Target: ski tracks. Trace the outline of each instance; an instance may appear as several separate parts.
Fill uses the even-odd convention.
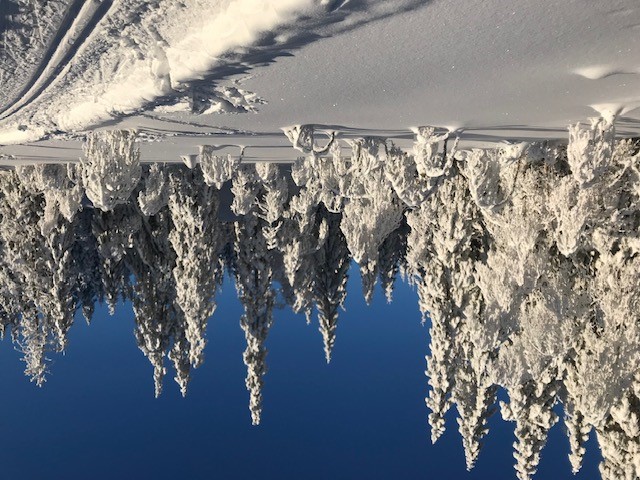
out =
[[[55,37],[44,57],[40,66],[24,87],[16,99],[4,108],[0,113],[0,121],[16,113],[37,99],[43,91],[57,79],[64,74],[75,55],[89,37],[95,28],[111,7],[114,0],[76,0],[71,4]]]

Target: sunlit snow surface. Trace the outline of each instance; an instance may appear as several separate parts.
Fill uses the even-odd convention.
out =
[[[239,321],[247,342],[243,357],[252,423],[261,423],[267,356],[265,342],[280,307],[302,313],[320,330],[326,361],[330,363],[336,345],[350,262],[358,263],[364,300],[371,302],[377,282],[390,303],[399,278],[415,287],[418,306],[429,326],[425,388],[432,442],[437,441],[446,428],[445,414],[455,405],[467,468],[473,469],[488,431],[487,420],[496,411],[515,426],[515,473],[524,480],[535,474],[550,428],[562,419],[566,428],[573,472],[580,470],[589,433],[594,430],[603,458],[600,470],[603,479],[637,478],[640,443],[640,386],[637,375],[640,358],[639,278],[640,258],[640,143],[615,139],[615,124],[598,118],[589,125],[572,125],[568,144],[547,142],[505,146],[493,149],[458,150],[456,138],[428,126],[416,129],[413,149],[409,155],[385,139],[371,137],[348,141],[349,149],[335,137],[322,147],[316,144],[313,126],[299,126],[286,132],[290,141],[306,154],[293,164],[247,163],[242,158],[217,154],[206,147],[186,165],[141,164],[133,131],[98,132],[88,136],[80,163],[23,165],[0,172],[0,241],[4,254],[0,262],[2,328],[22,352],[27,377],[42,387],[49,372],[47,357],[65,351],[76,310],[90,322],[97,303],[106,303],[113,313],[120,298],[133,303],[136,342],[152,365],[156,396],[161,395],[168,364],[183,396],[205,358],[207,322],[215,318],[217,292],[226,273],[232,276],[244,312]],[[509,400],[498,402],[498,389],[503,388]]]
[[[401,0],[385,1],[366,0],[332,1],[308,0],[189,0],[184,2],[107,0],[72,9],[77,2],[47,2],[48,10],[39,11],[25,0],[12,0],[13,7],[3,7],[7,35],[0,51],[0,71],[4,71],[0,120],[0,144],[22,144],[53,135],[55,147],[66,147],[64,139],[92,128],[119,123],[124,127],[144,130],[157,140],[169,136],[156,161],[172,161],[184,134],[212,135],[233,134],[236,146],[251,142],[263,148],[256,156],[273,153],[275,135],[286,125],[312,123],[333,130],[368,135],[403,136],[413,127],[426,124],[461,130],[465,139],[490,142],[507,138],[562,138],[565,126],[595,115],[619,114],[619,134],[638,135],[640,97],[640,11],[635,0],[595,1],[517,0],[508,4],[475,0],[470,2]],[[43,158],[48,154],[37,148],[15,150],[3,148],[1,153]],[[39,43],[28,39],[36,25],[48,24],[38,30]],[[63,18],[51,9],[64,11],[65,5],[72,10]]]

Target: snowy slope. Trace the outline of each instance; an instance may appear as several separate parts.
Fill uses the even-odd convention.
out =
[[[598,109],[622,109],[628,117],[638,120],[640,101],[640,4],[635,0],[596,1],[519,0],[506,2],[470,0],[464,2],[444,1],[430,2],[422,7],[307,46],[293,56],[280,59],[273,65],[254,69],[243,87],[256,92],[269,103],[255,116],[224,118],[225,126],[260,131],[270,130],[273,125],[313,123],[383,130],[406,129],[411,126],[427,124],[463,127],[468,130],[490,131],[498,139],[511,129],[535,136],[566,136],[566,125],[598,114]]]
[[[167,0],[159,3],[110,0],[108,11],[74,54],[72,61],[66,62],[61,69],[53,69],[46,78],[47,88],[26,107],[3,120],[0,132],[0,143],[18,143],[39,138],[54,131],[74,131],[83,130],[137,111],[163,97],[179,94],[194,80],[238,68],[248,58],[253,63],[263,63],[284,52],[287,44],[308,42],[315,37],[308,32],[346,17],[335,2],[308,0],[287,0],[269,1],[243,0],[189,1],[178,3]],[[374,8],[366,17],[389,14],[385,9]],[[356,16],[340,28],[347,28],[355,21],[362,21]],[[415,3],[408,0],[402,0],[401,5]]]
[[[253,134],[265,148],[283,143],[280,128],[293,124],[314,123],[354,134],[378,134],[395,137],[410,136],[410,127],[429,124],[464,129],[463,136],[468,140],[489,141],[504,138],[564,138],[567,125],[601,113],[619,112],[618,133],[636,136],[640,131],[640,7],[637,0],[554,0],[505,2],[473,0],[466,1],[354,0],[343,2],[321,0],[188,0],[179,4],[167,0],[153,3],[116,0],[69,63],[28,106],[0,121],[0,144],[19,144],[33,141],[53,133],[75,133],[99,126],[150,127],[155,132],[206,130]],[[176,97],[190,99],[194,88],[211,89],[215,83],[221,91],[234,87],[266,101],[234,115],[204,114],[191,112],[239,111],[216,106],[179,113],[181,105],[190,110],[189,102],[182,100],[174,107]],[[23,149],[4,148],[1,152],[25,154]]]

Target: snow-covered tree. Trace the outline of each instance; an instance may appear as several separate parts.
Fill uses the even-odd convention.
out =
[[[406,256],[407,244],[407,237],[409,229],[404,216],[399,227],[390,234],[383,242],[380,246],[378,253],[379,267],[379,276],[382,288],[388,303],[392,303],[394,285],[401,266]]]
[[[579,124],[569,126],[569,141],[567,149],[567,158],[573,177],[581,187],[587,186],[594,181],[610,167],[615,138],[615,129],[614,124],[610,119],[600,118],[593,118],[590,126],[586,128]]]
[[[294,125],[283,129],[283,131],[292,144],[294,148],[305,154],[319,155],[327,152],[335,140],[335,132],[328,132],[329,140],[325,147],[318,147],[315,142],[315,127],[312,125]]]
[[[250,394],[249,408],[254,426],[261,421],[263,378],[267,371],[266,364],[267,349],[264,344],[273,322],[272,314],[275,295],[272,285],[273,270],[271,254],[260,231],[261,221],[253,212],[245,216],[244,221],[235,225],[234,256],[234,274],[239,298],[244,308],[244,313],[240,320],[247,344],[243,357],[247,369],[246,386]]]
[[[225,182],[230,181],[239,163],[239,159],[228,155],[224,156],[215,154],[215,148],[211,146],[206,145],[200,147],[199,162],[200,168],[203,174],[206,184],[212,186],[219,190]]]
[[[599,468],[603,480],[619,479],[630,480],[640,477],[640,425],[639,421],[640,411],[640,400],[638,396],[638,383],[636,382],[633,388],[629,390],[611,410],[611,414],[604,425],[598,430],[597,434],[603,458]]]
[[[97,246],[97,253],[101,261],[102,293],[112,315],[114,311],[119,298],[123,300],[129,297],[130,290],[129,279],[130,272],[125,259],[128,250],[132,247],[135,236],[141,227],[141,217],[131,205],[119,205],[109,212],[94,210],[92,221],[92,230]]]
[[[216,307],[214,299],[217,286],[222,282],[222,266],[220,262],[220,256],[225,240],[218,218],[218,195],[216,190],[205,183],[200,175],[190,171],[178,170],[170,175],[169,209],[173,227],[168,237],[176,256],[176,262],[173,272],[176,289],[176,301],[182,312],[186,326],[186,337],[190,345],[190,361],[195,368],[203,362],[203,351],[205,343],[204,332],[208,318],[212,315]]]
[[[72,323],[76,302],[74,295],[76,277],[71,252],[74,239],[71,227],[66,220],[60,219],[45,237],[42,233],[42,212],[45,208],[43,196],[24,186],[16,173],[0,176],[2,199],[0,206],[0,236],[4,256],[3,275],[8,284],[13,301],[5,302],[3,308],[12,315],[21,317],[23,321],[17,330],[22,332],[21,346],[27,366],[27,372],[38,385],[43,384],[46,371],[45,353],[48,348],[63,351],[66,345],[66,335]]]
[[[370,302],[378,270],[378,251],[383,242],[403,222],[404,206],[389,184],[384,171],[384,163],[386,159],[386,144],[383,140],[375,138],[365,138],[352,141],[352,154],[350,160],[350,186],[344,194],[345,202],[342,211],[341,229],[346,239],[349,250],[354,260],[359,264],[363,280],[363,291],[366,301]]]
[[[61,214],[68,222],[72,221],[76,213],[82,208],[81,203],[84,192],[81,183],[76,183],[68,175],[68,167],[63,164],[37,164],[33,165],[16,166],[16,173],[22,185],[33,194],[43,194],[45,206],[41,227],[42,234],[47,236],[55,227]]]
[[[407,214],[407,223],[411,229],[407,242],[407,269],[418,289],[420,311],[430,319],[430,353],[427,359],[427,374],[431,388],[426,403],[430,410],[429,421],[432,429],[431,438],[434,443],[445,430],[444,417],[451,404],[451,395],[455,387],[456,371],[464,324],[480,321],[478,317],[481,306],[478,302],[478,293],[475,285],[473,265],[483,254],[483,230],[478,222],[479,213],[471,198],[466,178],[459,174],[456,163],[451,163],[446,171],[436,192],[427,197],[421,205]],[[469,449],[468,464],[472,466],[474,456]],[[492,403],[480,399],[480,403]]]
[[[326,361],[330,362],[336,338],[336,331],[338,322],[339,310],[343,305],[346,297],[346,287],[350,258],[345,239],[339,227],[340,217],[324,209],[319,212],[327,224],[327,233],[326,240],[314,254],[313,293],[313,298],[318,314],[319,329],[322,334]]]
[[[82,165],[82,180],[87,196],[92,202],[94,206],[104,211],[109,211],[117,205],[127,203],[131,194],[136,187],[141,177],[140,155],[136,141],[136,131],[114,130],[112,131],[96,131],[88,134],[83,148]]]
[[[157,213],[168,204],[168,197],[169,191],[167,179],[164,170],[160,168],[158,164],[153,163],[144,177],[144,190],[139,192],[138,197],[138,204],[142,213],[147,216],[151,216]]]

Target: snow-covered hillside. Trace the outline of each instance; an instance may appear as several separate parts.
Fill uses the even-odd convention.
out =
[[[558,138],[565,135],[567,125],[594,115],[619,113],[618,128],[621,135],[637,135],[640,130],[640,8],[635,0],[594,1],[516,0],[506,5],[499,1],[333,0],[199,0],[171,1],[91,0],[75,10],[61,2],[57,16],[35,35],[22,28],[22,42],[5,40],[4,50],[14,52],[2,59],[4,113],[0,115],[0,145],[23,144],[53,135],[60,139],[101,126],[152,127],[159,136],[178,130],[233,133],[261,135],[263,147],[285,125],[311,123],[349,132],[406,136],[412,126],[428,124],[464,129],[463,138],[488,141],[506,137]],[[26,25],[43,21],[44,12],[32,11],[13,14],[3,6],[3,18]],[[1,153],[21,156],[27,153],[2,147]],[[5,39],[16,34],[5,20]],[[18,59],[26,64],[18,69],[9,65]],[[16,99],[26,84],[32,88]],[[47,1],[49,10],[58,4]]]

